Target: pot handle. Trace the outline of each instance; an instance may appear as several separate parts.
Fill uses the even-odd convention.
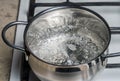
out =
[[[2,33],[2,38],[5,43],[9,46],[16,49],[23,51],[25,51],[25,49],[23,47],[17,46],[13,44],[12,44],[7,40],[6,36],[6,32],[9,28],[14,26],[15,25],[27,25],[28,24],[27,21],[15,21],[13,22],[12,22],[8,24],[3,28]]]
[[[111,27],[110,30],[111,30],[111,34],[120,34],[120,27]],[[118,53],[111,53],[106,55],[105,58],[115,57],[120,56],[120,52],[116,52]]]

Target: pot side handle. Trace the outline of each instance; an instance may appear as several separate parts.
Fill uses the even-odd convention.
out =
[[[113,35],[119,35],[120,33],[120,27],[110,27],[111,33]],[[115,52],[117,53],[111,53],[106,55],[105,58],[115,57],[120,56],[120,52]]]
[[[5,43],[9,46],[16,49],[23,51],[25,51],[25,49],[23,47],[17,46],[13,44],[12,44],[7,40],[6,36],[6,32],[7,30],[15,25],[27,25],[28,24],[27,21],[16,21],[12,22],[8,24],[3,28],[2,33],[2,38]]]

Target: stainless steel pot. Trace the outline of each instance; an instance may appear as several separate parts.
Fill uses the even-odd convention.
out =
[[[108,57],[119,56],[120,54],[118,53],[107,55],[105,52],[106,48],[107,49],[110,42],[111,37],[111,33],[108,25],[104,19],[99,15],[95,12],[86,8],[80,7],[58,7],[49,9],[46,10],[41,12],[32,18],[30,22],[20,21],[13,22],[5,26],[2,32],[2,37],[4,41],[8,46],[24,51],[28,53],[29,60],[29,64],[34,73],[36,74],[39,79],[50,81],[87,81],[92,79],[100,70],[104,69],[107,63],[107,59]],[[65,48],[68,47],[73,51],[69,52],[72,53],[78,54],[79,59],[83,59],[83,56],[79,56],[80,54],[80,49],[77,49],[81,46],[80,42],[78,45],[81,36],[89,38],[87,42],[93,42],[98,46],[97,51],[94,55],[93,51],[89,57],[89,54],[86,58],[84,57],[85,60],[75,64],[63,64],[62,65],[61,60],[63,55],[59,56],[58,51],[56,57],[52,58],[50,58],[54,56],[52,54],[57,51],[54,50],[60,50],[59,52],[61,55],[61,50],[63,50],[68,53],[68,50]],[[14,25],[20,25],[18,24],[27,25],[24,34],[24,40],[25,48],[22,48],[18,46],[10,44],[7,40],[5,34],[8,28],[9,28]],[[55,60],[53,63],[54,58],[61,58],[59,61],[55,62]],[[70,46],[72,43],[72,47],[68,46],[68,41],[70,41],[70,40],[74,42],[70,42]],[[88,49],[92,47],[88,47],[88,44],[84,45],[84,43],[82,45],[87,46]],[[46,56],[42,58],[43,54],[44,55],[48,54],[48,57]],[[82,48],[83,53],[84,52],[83,50],[87,48]],[[82,41],[84,42],[87,40],[86,39]],[[89,52],[94,49],[93,47]],[[44,53],[40,56],[39,54]],[[42,46],[40,47],[38,49],[38,46]],[[45,57],[47,57],[47,61],[46,59]],[[85,53],[81,54],[84,55]],[[79,52],[75,52],[78,51],[79,51]],[[49,57],[50,54],[51,56]]]

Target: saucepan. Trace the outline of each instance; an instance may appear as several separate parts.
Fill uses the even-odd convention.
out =
[[[120,56],[120,54],[118,53],[111,54],[109,55],[106,51],[109,45],[111,38],[111,32],[110,28],[104,18],[102,17],[97,13],[89,9],[82,7],[72,6],[62,6],[64,7],[60,7],[50,8],[39,13],[35,16],[28,22],[24,21],[18,21],[12,22],[5,26],[2,32],[2,37],[4,42],[9,46],[16,49],[27,52],[28,57],[28,61],[31,68],[38,78],[43,80],[52,81],[89,81],[98,73],[105,68],[105,67],[107,63],[107,58],[109,57]],[[7,39],[5,35],[7,30],[14,25],[26,25],[25,31],[24,34],[24,47],[26,48],[19,47],[21,46],[12,45]]]

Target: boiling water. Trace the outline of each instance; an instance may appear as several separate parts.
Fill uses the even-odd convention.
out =
[[[49,39],[45,40],[43,44],[41,45],[39,51],[36,51],[37,54],[39,54],[39,58],[40,58],[45,61],[49,63],[55,64],[58,65],[76,65],[82,63],[84,63],[95,57],[95,56],[99,54],[99,48],[95,43],[94,44],[90,38],[84,36],[74,37],[74,36],[67,38],[69,36],[61,35],[60,36],[56,36]],[[39,47],[35,47],[38,48],[39,48]]]
[[[87,19],[89,22],[89,23],[94,25],[95,27],[94,23],[98,23],[100,21],[95,21],[91,19],[90,20],[88,19],[83,18],[82,20],[78,19],[81,21],[83,20],[84,21],[87,23],[88,27],[84,25],[82,23],[77,26],[78,25],[64,25],[51,27],[51,28],[44,23],[44,25],[42,25],[42,23],[37,26],[36,24],[36,28],[32,27],[29,29],[27,37],[29,47],[36,56],[42,60],[48,63],[49,63],[57,65],[77,65],[83,63],[85,63],[95,58],[102,52],[105,42],[101,37],[99,37],[100,35],[91,29],[90,29],[89,25],[86,21]],[[39,27],[40,26],[44,26],[45,27]],[[39,28],[43,28],[44,29],[39,29]],[[97,24],[98,26],[100,25],[98,24]],[[99,26],[98,28],[100,28]]]

